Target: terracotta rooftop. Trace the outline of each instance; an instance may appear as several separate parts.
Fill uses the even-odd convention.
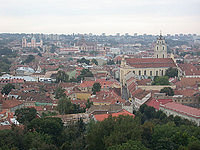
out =
[[[134,119],[135,117],[135,115],[123,109],[121,112],[109,114],[100,114],[94,115],[94,118],[98,121],[102,121],[107,118],[111,115],[113,117],[117,117],[121,115],[127,116],[128,115],[133,117]]]
[[[184,63],[186,64],[179,64],[179,67],[182,68],[180,69],[186,73],[184,74],[188,76],[193,75],[200,75],[200,70],[196,69],[198,68],[192,64],[188,64]]]
[[[168,67],[176,67],[176,65],[173,60],[172,58],[127,58],[126,61],[126,63],[132,67],[139,68],[153,68]]]
[[[135,97],[139,99],[141,99],[145,97],[145,96],[151,92],[147,91],[146,91],[139,88],[140,89],[138,89],[131,93],[133,97]]]
[[[187,106],[177,103],[173,102],[170,102],[163,105],[161,105],[159,106],[170,110],[172,110],[182,114],[196,118],[200,118],[200,111],[199,109]]]
[[[146,106],[147,105],[151,107],[153,107],[157,110],[159,110],[160,106],[160,104],[165,104],[169,102],[172,102],[174,100],[170,99],[158,99],[152,98],[146,102]]]
[[[15,107],[24,103],[20,101],[15,99],[11,99],[13,100],[3,100],[3,104],[2,105],[3,109],[7,109]]]
[[[187,97],[192,96],[196,93],[200,91],[193,89],[186,89],[184,90],[174,90],[174,95],[178,95],[189,96]]]
[[[174,84],[178,87],[176,88],[197,88],[197,84],[200,83],[200,78],[180,78],[182,79]]]

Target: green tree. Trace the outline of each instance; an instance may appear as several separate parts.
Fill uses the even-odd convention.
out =
[[[22,109],[17,109],[15,112],[15,116],[17,116],[17,121],[18,121],[23,124],[27,124],[28,123],[34,119],[36,118],[37,112],[35,108],[20,108]]]
[[[64,93],[65,91],[66,90],[61,88],[63,87],[58,87],[55,91],[55,98],[58,99],[64,97],[66,97],[66,94]]]
[[[97,91],[98,93],[101,89],[101,84],[99,83],[94,83],[92,89],[93,94],[96,94]]]
[[[93,105],[93,102],[92,102],[88,99],[86,104],[86,108],[90,109],[89,108]]]
[[[83,58],[77,60],[78,63],[84,63],[88,65],[90,64],[90,60],[88,60],[83,57]]]
[[[107,65],[115,65],[115,64],[114,60],[108,60],[107,63]]]
[[[22,62],[22,64],[26,63],[29,63],[35,60],[35,56],[31,55],[27,55],[29,56]]]
[[[170,96],[174,96],[174,92],[172,88],[170,87],[165,87],[159,91],[161,92],[159,93],[166,93],[166,95]]]
[[[8,95],[11,91],[13,89],[15,89],[15,86],[12,84],[9,83],[5,85],[2,90],[1,93],[4,94]]]
[[[92,61],[91,62],[96,65],[98,65],[98,61],[96,59],[92,59]]]
[[[129,140],[128,142],[124,143],[121,144],[123,145],[117,145],[109,147],[108,148],[107,150],[147,150],[149,149],[145,147],[141,142],[142,141],[137,141]]]
[[[65,97],[61,97],[58,102],[57,110],[58,110],[60,114],[72,114],[74,112],[74,108],[72,103],[71,102],[69,98]]]
[[[134,119],[130,116],[126,116],[112,117],[110,115],[110,117],[101,122],[98,122],[94,124],[91,124],[90,128],[88,132],[87,137],[88,149],[102,150],[107,149],[107,148],[112,146],[121,144],[129,141],[130,140],[136,140],[140,141],[141,139],[141,128],[139,127],[139,123],[138,119]]]
[[[165,73],[165,76],[172,77],[178,77],[178,69],[177,68],[173,68],[171,67],[167,69]]]
[[[3,73],[6,73],[4,72],[8,73],[9,71],[10,65],[11,67],[11,62],[5,57],[0,56],[0,76],[2,72]]]
[[[38,56],[42,57],[42,55],[39,51]]]
[[[63,82],[67,82],[69,78],[69,75],[65,73],[65,72],[60,70],[60,72],[59,70],[56,76],[56,83]]]
[[[45,118],[38,118],[34,119],[29,123],[27,127],[29,131],[33,131],[43,134],[47,134],[52,137],[51,138],[55,145],[56,144],[57,146],[59,139],[59,138],[63,130],[63,124],[61,119],[60,118],[52,117],[47,117]]]
[[[152,85],[169,85],[170,84],[168,80],[169,80],[169,77],[167,76],[158,76],[160,77],[155,77],[153,83],[152,81]]]
[[[81,82],[79,81],[84,80],[85,77],[93,77],[93,76],[92,72],[88,69],[82,69],[80,74],[77,78],[77,81]]]

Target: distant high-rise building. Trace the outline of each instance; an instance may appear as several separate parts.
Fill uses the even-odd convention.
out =
[[[134,33],[134,36],[137,36],[137,33]]]

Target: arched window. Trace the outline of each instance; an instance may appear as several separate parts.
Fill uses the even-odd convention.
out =
[[[158,76],[158,71],[156,71],[156,76]]]
[[[144,72],[144,75],[146,75],[146,69]]]
[[[139,77],[141,75],[141,71],[139,69]]]
[[[163,69],[161,72],[162,77],[164,74]]]
[[[163,45],[163,49],[164,51],[164,47]]]
[[[158,59],[158,54],[157,57]]]
[[[152,71],[150,71],[150,76],[152,76]]]

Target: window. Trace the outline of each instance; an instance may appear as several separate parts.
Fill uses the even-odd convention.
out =
[[[164,74],[163,69],[161,72],[162,77]]]
[[[158,54],[157,57],[158,59]]]
[[[163,57],[164,59],[164,55],[163,53]]]
[[[158,51],[158,47],[157,45],[157,49]]]
[[[135,71],[132,72],[135,74]]]
[[[158,71],[156,71],[156,76],[158,76]]]
[[[164,51],[164,47],[163,45],[163,49]]]
[[[144,72],[144,75],[146,75],[146,69]]]
[[[152,71],[150,71],[150,76],[152,76]]]
[[[141,71],[139,69],[139,77],[141,75]]]

